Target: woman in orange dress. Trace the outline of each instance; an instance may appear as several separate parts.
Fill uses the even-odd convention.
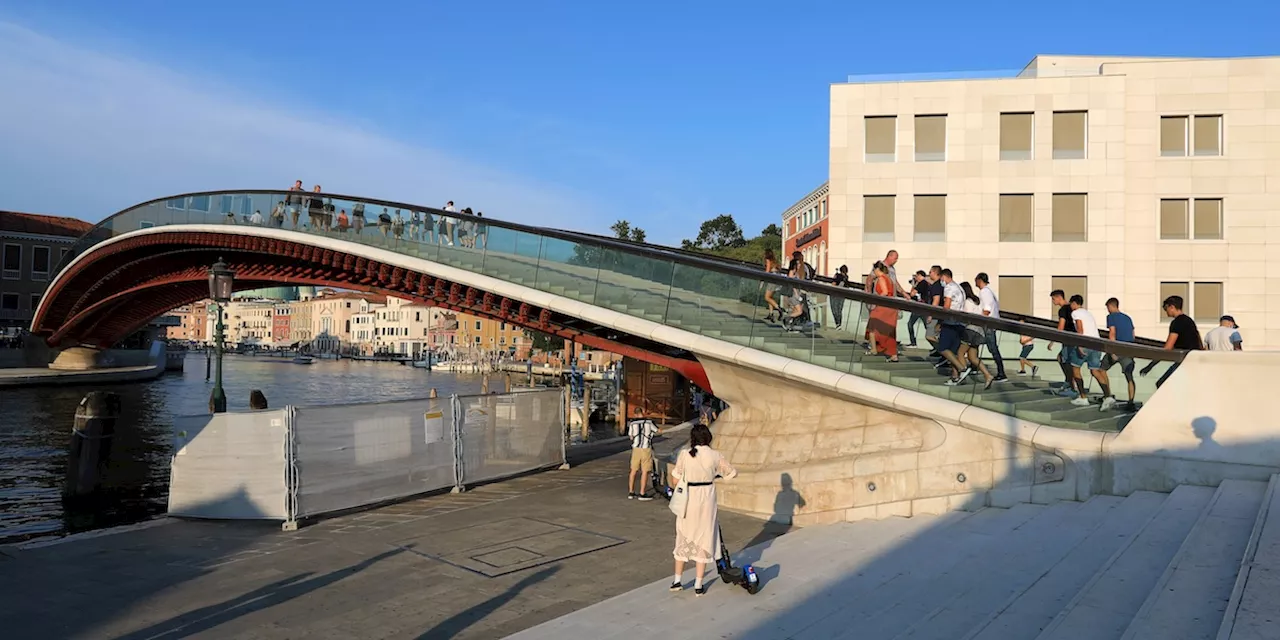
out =
[[[883,355],[891,362],[898,362],[896,331],[898,312],[896,308],[881,305],[877,305],[869,312],[868,330],[871,335],[872,355]],[[873,277],[874,293],[891,298],[894,294],[894,287],[888,276],[888,268],[883,262],[877,261],[873,267]]]

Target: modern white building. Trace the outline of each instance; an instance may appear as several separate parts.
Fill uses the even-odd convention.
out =
[[[1161,337],[1167,332],[1159,301],[1174,293],[1186,299],[1187,309],[1205,330],[1224,313],[1235,315],[1248,348],[1280,346],[1280,57],[1216,59],[1038,56],[1022,70],[1006,74],[851,78],[830,88],[829,264],[847,263],[859,275],[892,248],[901,252],[900,275],[935,264],[951,267],[958,280],[970,280],[980,271],[989,273],[1006,309],[1051,316],[1050,290],[1081,293],[1099,316],[1107,299],[1116,296],[1135,322],[1139,335]]]

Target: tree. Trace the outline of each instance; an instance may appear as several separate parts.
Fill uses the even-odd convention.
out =
[[[624,220],[619,220],[610,227],[617,238],[634,242],[644,242],[646,237],[646,232],[642,229],[638,227],[632,227],[628,221]]]
[[[780,238],[782,236],[782,232],[780,228],[777,224],[770,224],[761,231],[760,234],[762,236],[776,236]]]
[[[697,238],[692,241],[686,240],[682,242],[682,247],[691,250],[709,250],[716,251],[745,246],[746,242],[741,228],[730,214],[722,214],[702,223]]]
[[[564,340],[561,338],[537,331],[525,329],[525,334],[531,341],[533,352],[549,352],[556,351],[563,348]]]

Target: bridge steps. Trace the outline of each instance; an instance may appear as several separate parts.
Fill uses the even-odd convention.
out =
[[[853,522],[809,527],[737,554],[738,562],[751,562],[766,581],[754,597],[716,581],[705,598],[666,591],[667,582],[656,583],[512,636],[522,640],[569,637],[729,637],[756,640],[924,640],[1015,640],[1215,638],[1222,640],[1275,639],[1276,574],[1280,571],[1280,496],[1278,475],[1270,483],[1226,480],[1220,488],[1180,486],[1170,494],[1138,492],[1126,497],[1096,496],[1083,503],[1065,502],[1047,506],[1020,504],[1008,509],[983,508],[977,512]]]

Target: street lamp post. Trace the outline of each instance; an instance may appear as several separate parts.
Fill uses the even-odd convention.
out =
[[[215,346],[216,368],[214,388],[211,393],[209,404],[212,413],[221,413],[226,411],[226,396],[222,384],[222,359],[224,342],[223,305],[230,301],[232,294],[234,279],[234,273],[220,257],[217,262],[211,267],[208,273],[209,291],[210,299],[214,301],[216,310],[215,333]]]

